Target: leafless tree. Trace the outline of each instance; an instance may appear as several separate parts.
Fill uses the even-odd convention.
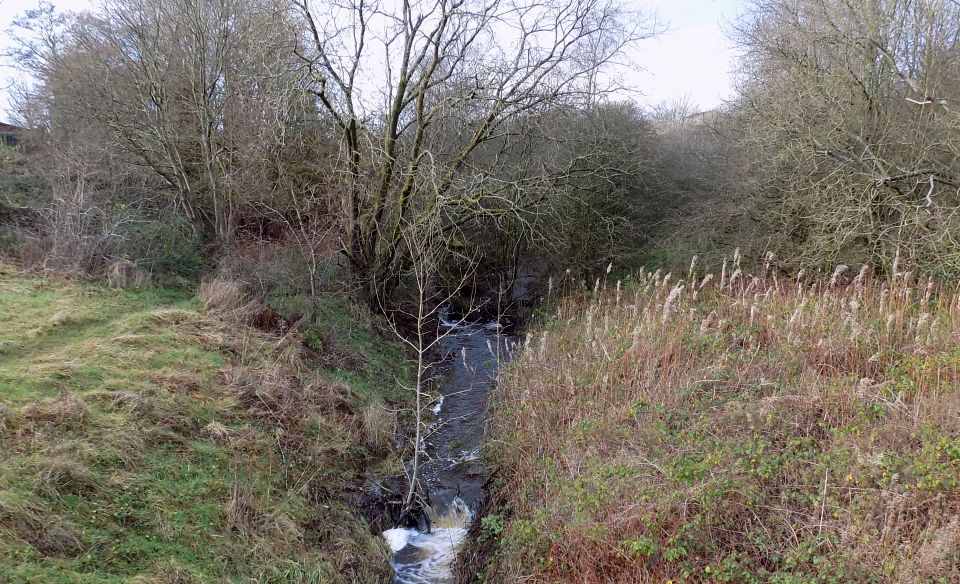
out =
[[[442,216],[443,230],[449,234],[482,217],[497,222],[511,220],[534,227],[541,186],[549,182],[544,168],[529,173],[521,157],[523,120],[564,104],[590,105],[612,88],[613,79],[602,74],[626,46],[655,32],[652,20],[639,18],[611,0],[478,1],[462,0],[402,0],[391,3],[357,0],[325,2],[294,0],[306,24],[305,40],[297,52],[312,81],[312,90],[339,133],[344,252],[373,299],[402,271],[404,229],[417,229],[429,217]]]
[[[34,127],[43,129],[54,143],[63,143],[76,139],[97,141],[111,157],[123,159],[153,176],[158,191],[167,191],[200,238],[209,230],[220,242],[228,242],[235,231],[238,209],[269,195],[275,161],[311,108],[298,72],[290,65],[294,41],[285,11],[272,2],[256,0],[107,0],[98,11],[64,16],[45,10],[33,13],[21,25],[32,34],[22,34],[16,55],[21,65],[39,80],[22,107]]]
[[[435,214],[416,225],[401,231],[401,244],[408,261],[409,285],[412,289],[409,308],[392,308],[390,326],[396,337],[409,347],[415,359],[416,373],[412,386],[408,388],[414,395],[413,411],[414,419],[414,431],[411,440],[412,455],[407,466],[407,490],[402,501],[401,516],[408,514],[424,491],[420,476],[424,456],[423,447],[428,426],[427,409],[433,400],[430,391],[436,363],[435,350],[446,336],[452,333],[455,327],[463,324],[468,315],[462,315],[456,323],[443,323],[441,311],[448,307],[464,289],[476,264],[475,258],[462,258],[467,268],[462,270],[455,285],[438,286],[444,263],[448,258],[452,236],[441,227],[439,214]],[[390,307],[385,304],[380,308],[386,313]]]
[[[960,269],[960,250],[956,239],[960,223],[960,164],[960,119],[955,97],[960,88],[960,6],[951,0],[761,0],[747,13],[737,33],[745,56],[740,78],[741,94],[735,112],[743,124],[742,145],[767,218],[781,235],[772,240],[782,256],[804,263],[865,262],[887,266],[899,250],[902,260],[946,274]]]

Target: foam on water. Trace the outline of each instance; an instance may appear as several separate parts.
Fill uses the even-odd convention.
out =
[[[412,536],[416,534],[416,530],[408,528],[394,528],[384,531],[382,534],[386,540],[392,552],[397,552],[403,549],[407,544]]]
[[[439,414],[443,404],[445,397],[444,395],[440,394],[436,401],[435,405],[431,409],[434,414],[437,415]]]
[[[447,305],[441,307],[438,316],[445,333],[438,339],[443,356],[438,362],[440,393],[429,407],[438,418],[420,438],[419,448],[425,457],[419,472],[438,513],[429,512],[430,531],[399,527],[382,533],[392,550],[392,565],[396,574],[394,582],[401,584],[453,584],[454,566],[459,549],[466,538],[472,519],[471,506],[482,500],[485,471],[479,462],[486,421],[487,399],[499,369],[509,358],[509,352],[505,350],[512,338],[504,333],[500,323],[457,321]]]
[[[438,317],[441,326],[448,328],[454,328],[458,327],[460,323],[455,321],[450,320],[450,309],[448,304],[445,304],[439,308]]]
[[[382,532],[393,552],[392,564],[396,572],[396,582],[402,584],[445,584],[453,581],[453,566],[457,551],[466,537],[472,514],[468,506],[460,499],[456,498],[446,513],[432,518],[432,528],[429,533],[410,528],[396,528]]]

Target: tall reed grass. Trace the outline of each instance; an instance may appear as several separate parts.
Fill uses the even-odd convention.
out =
[[[494,511],[485,521],[481,538],[494,542],[486,580],[500,582],[959,582],[960,576],[960,295],[955,285],[913,278],[908,272],[878,279],[866,266],[856,273],[841,265],[831,274],[779,275],[767,262],[759,274],[744,273],[737,254],[716,274],[698,275],[694,262],[685,277],[646,271],[626,280],[568,295],[525,341],[526,349],[505,373],[492,408],[492,454],[503,463],[494,490]]]

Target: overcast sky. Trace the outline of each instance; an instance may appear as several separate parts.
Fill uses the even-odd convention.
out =
[[[636,0],[642,5],[655,9],[663,21],[669,26],[669,30],[658,38],[646,42],[637,49],[635,62],[646,71],[636,75],[631,81],[644,96],[640,99],[649,104],[678,99],[687,96],[704,110],[714,108],[732,96],[731,70],[735,53],[725,32],[748,0]]]
[[[731,96],[730,70],[732,65],[733,51],[725,34],[725,25],[733,20],[747,0],[626,0],[637,3],[637,7],[656,10],[661,20],[669,26],[669,30],[658,38],[646,41],[634,51],[633,60],[642,71],[630,74],[625,80],[629,86],[641,93],[639,100],[651,105],[688,97],[703,109],[714,108]],[[39,5],[39,0],[0,0],[0,23],[4,32],[18,15]],[[14,69],[0,66],[0,119],[8,118],[7,101],[9,85],[19,75]],[[63,10],[83,10],[95,3],[90,0],[52,0],[52,4]],[[0,49],[10,45],[9,35],[0,33]]]

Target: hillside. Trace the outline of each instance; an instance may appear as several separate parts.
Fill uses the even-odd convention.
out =
[[[489,457],[500,465],[490,511],[481,521],[472,555],[461,571],[489,582],[840,582],[943,583],[960,581],[960,303],[956,289],[904,275],[872,281],[866,268],[853,278],[841,268],[831,276],[786,278],[769,271],[753,278],[725,265],[723,274],[679,279],[659,273],[642,273],[608,289],[583,292],[557,302],[526,342],[526,349],[504,376],[492,408],[494,419]]]
[[[160,289],[125,291],[31,276],[0,264],[0,507],[0,582],[164,583],[205,582],[386,582],[390,576],[387,548],[371,533],[353,503],[363,468],[376,461],[388,427],[382,400],[397,389],[381,379],[371,379],[363,364],[372,358],[396,364],[402,354],[367,330],[366,345],[353,344],[332,312],[313,327],[341,339],[338,349],[360,364],[353,371],[322,369],[304,355],[299,342],[272,336],[238,323],[222,311],[204,312],[192,294]]]

